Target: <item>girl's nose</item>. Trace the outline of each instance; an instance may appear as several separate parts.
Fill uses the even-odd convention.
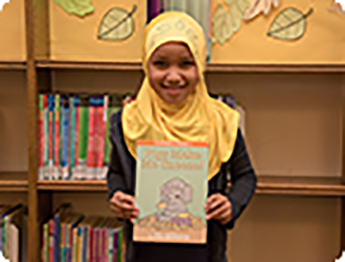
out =
[[[166,77],[166,81],[170,84],[179,84],[182,80],[182,78],[179,72],[175,69],[172,69],[168,71]]]

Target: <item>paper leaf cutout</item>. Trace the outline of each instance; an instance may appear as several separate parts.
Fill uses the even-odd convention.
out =
[[[2,10],[5,5],[6,4],[10,2],[10,0],[0,0],[0,11],[2,11]]]
[[[232,29],[232,23],[231,18],[229,14],[223,5],[219,3],[213,16],[212,21],[213,25],[212,28],[214,40],[219,42],[220,44],[224,44],[226,40],[230,38],[231,37],[233,32]]]
[[[54,2],[62,7],[67,13],[72,14],[79,15],[77,16],[83,17],[88,14],[93,12],[94,10],[94,8],[91,2],[91,0],[72,0],[74,1],[68,0],[54,0]]]
[[[343,17],[345,17],[345,0],[336,0],[333,4],[329,9],[329,11],[334,12],[338,14]]]
[[[129,13],[125,10],[120,8],[113,8],[109,10],[103,18],[98,32],[98,39],[118,41],[119,40],[123,40],[129,37],[133,34],[134,30],[134,22],[132,17],[137,9],[137,7],[135,4],[132,9]]]
[[[225,3],[229,6],[230,10],[230,14],[233,27],[233,32],[237,32],[239,29],[244,16],[246,10],[249,8],[250,4],[249,0],[225,0]]]
[[[249,6],[249,0],[225,0],[226,5],[229,7],[230,11],[228,13],[225,6],[219,3],[214,14],[212,18],[212,32],[214,40],[220,43],[220,44],[224,44],[226,40],[228,40],[233,34],[239,30],[245,11]]]
[[[265,13],[264,14],[266,17],[269,13],[273,4],[274,7],[277,8],[279,4],[279,0],[250,0],[250,6],[246,11],[244,16],[244,20],[249,20],[254,18],[261,13]]]
[[[289,7],[280,12],[276,17],[270,27],[269,31],[267,35],[277,39],[286,40],[296,40],[300,38],[304,35],[306,27],[306,19],[313,11],[313,9],[310,9],[307,14],[304,14],[300,11],[295,8]]]

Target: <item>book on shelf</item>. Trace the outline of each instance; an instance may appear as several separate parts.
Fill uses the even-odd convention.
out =
[[[19,203],[20,204],[8,205],[1,205],[0,208],[0,252],[4,258],[12,262],[20,262],[25,260],[25,254],[27,254],[27,245],[26,241],[27,237],[27,208],[23,204]]]
[[[207,227],[207,223],[205,217],[204,205],[207,198],[208,184],[208,143],[200,142],[177,142],[155,141],[137,141],[137,154],[136,177],[135,199],[136,205],[140,211],[139,217],[135,221],[133,231],[133,240],[141,242],[189,243],[206,243]]]
[[[96,95],[78,94],[56,93],[39,94],[39,169],[38,176],[39,180],[105,180],[110,159],[111,143],[109,138],[110,134],[110,122],[111,116],[122,108],[136,99],[135,94],[100,94]],[[244,136],[245,122],[244,124],[245,112],[243,109],[231,95],[220,95],[210,94],[213,98],[223,102],[241,113],[241,129]]]
[[[98,261],[124,262],[124,255],[123,230],[122,225],[115,217],[89,216],[74,212],[69,205],[63,204],[52,216],[47,218],[42,224],[41,262],[48,262],[62,261],[67,262],[100,262]]]

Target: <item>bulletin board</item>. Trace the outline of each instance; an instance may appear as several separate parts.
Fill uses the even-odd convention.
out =
[[[6,0],[4,5],[2,7],[3,1],[1,1],[0,6],[0,61],[18,61],[23,62],[26,58],[26,52],[25,29],[25,13],[24,0]]]
[[[263,64],[345,64],[345,9],[335,0],[201,0],[209,11],[209,21],[210,63],[234,63],[244,64],[248,63]],[[141,58],[144,29],[147,18],[147,0],[80,0],[76,1],[60,0],[49,0],[50,60],[79,61],[134,62],[139,62]],[[185,2],[193,0],[180,0]],[[170,0],[164,0],[169,4]]]
[[[248,0],[249,6],[248,11],[252,11],[252,18],[243,19],[238,26],[238,31],[234,29],[232,35],[223,44],[218,41],[213,41],[212,50],[212,62],[219,63],[239,63],[243,64],[248,63],[261,63],[316,64],[320,63],[341,64],[345,64],[345,13],[337,3],[333,0]],[[223,9],[218,5],[223,5],[228,14],[228,3],[234,4],[235,0],[214,0],[212,3],[212,17],[216,14],[217,9]],[[231,31],[225,22],[222,26],[216,23],[217,28],[212,28],[213,33],[219,30]],[[234,14],[235,19],[240,14]]]
[[[146,1],[138,0],[83,0],[76,1],[60,0],[50,0],[49,10],[50,24],[50,57],[52,60],[75,61],[139,62],[141,60],[142,46],[142,42],[144,34],[143,29],[146,22]]]

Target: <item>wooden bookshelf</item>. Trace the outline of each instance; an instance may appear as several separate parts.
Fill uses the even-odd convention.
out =
[[[96,191],[106,192],[107,190],[107,185],[105,180],[71,180],[67,181],[55,180],[40,180],[37,184],[37,188],[38,190],[59,191]]]
[[[208,63],[206,72],[244,72],[277,73],[281,72],[284,73],[345,73],[345,64],[224,64]],[[86,62],[64,61],[57,61],[41,60],[36,63],[38,68],[61,69],[69,69],[102,70],[123,70],[136,71],[142,69],[141,63],[137,63],[101,62]]]
[[[26,63],[24,62],[4,61],[0,61],[0,70],[25,70],[26,68]]]
[[[27,173],[28,172],[0,172],[0,191],[3,192],[26,192],[28,188]]]
[[[328,178],[300,177],[289,177],[267,176],[258,176],[258,180],[256,194],[292,195],[321,196],[345,196],[345,186],[341,182],[341,178],[332,177]],[[95,191],[107,193],[107,185],[105,180],[73,180],[69,181],[53,180],[42,180],[37,183],[38,190],[47,191],[71,191],[90,192]]]

